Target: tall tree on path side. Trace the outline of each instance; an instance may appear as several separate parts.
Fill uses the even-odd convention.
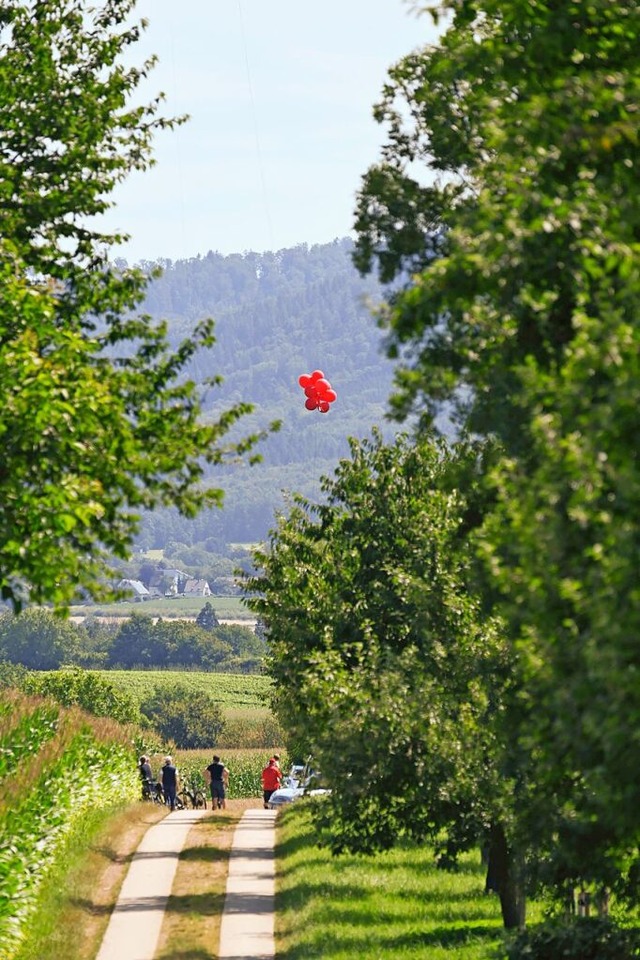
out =
[[[129,23],[135,0],[105,0],[92,6],[81,0],[7,0],[0,12],[0,310],[0,436],[3,452],[0,481],[0,595],[19,609],[25,601],[50,602],[64,610],[80,587],[95,598],[103,595],[109,556],[126,556],[138,527],[139,512],[160,504],[171,504],[190,517],[206,504],[220,504],[223,491],[201,484],[204,463],[221,463],[227,453],[245,453],[257,436],[225,446],[222,441],[229,428],[251,408],[240,402],[209,422],[202,422],[200,392],[182,373],[195,352],[214,344],[212,321],[204,321],[174,350],[169,345],[164,327],[134,313],[143,297],[146,280],[138,270],[118,270],[109,263],[109,250],[124,237],[99,231],[99,215],[112,205],[109,194],[133,170],[145,170],[152,162],[151,144],[155,132],[182,122],[159,115],[161,96],[146,105],[131,105],[135,92],[154,64],[153,58],[139,67],[124,66],[123,56],[138,39],[142,25]]]
[[[365,271],[377,264],[386,280],[409,268],[413,276],[386,311],[389,351],[399,359],[394,409],[400,419],[412,411],[429,423],[442,400],[449,403],[460,429],[498,437],[503,452],[486,478],[496,502],[478,525],[478,543],[488,571],[487,603],[496,601],[518,655],[521,694],[504,734],[536,764],[523,797],[516,843],[535,846],[542,875],[559,892],[578,882],[609,884],[636,897],[640,820],[634,772],[640,762],[640,742],[632,733],[640,719],[637,581],[640,491],[637,457],[640,282],[640,208],[637,193],[640,10],[636,3],[458,0],[438,6],[452,18],[438,47],[410,55],[394,67],[376,114],[389,133],[381,162],[366,173],[357,207],[357,264]]]

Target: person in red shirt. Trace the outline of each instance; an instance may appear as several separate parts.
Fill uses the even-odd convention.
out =
[[[279,788],[282,777],[282,773],[276,760],[272,758],[268,762],[261,774],[262,781],[264,808],[268,810],[268,802],[273,792]]]

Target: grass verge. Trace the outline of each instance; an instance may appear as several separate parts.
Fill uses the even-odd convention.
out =
[[[279,818],[276,853],[277,871],[276,928],[278,960],[354,960],[389,960],[491,960],[502,940],[502,924],[498,897],[483,895],[484,873],[478,853],[462,856],[457,872],[445,872],[436,868],[430,849],[408,844],[377,855],[333,857],[328,850],[317,847],[317,831],[312,823],[310,802],[302,801],[283,811]]]
[[[47,957],[62,957],[66,960],[91,960],[96,954],[133,854],[146,830],[166,814],[162,807],[138,803],[115,810],[105,817],[104,811],[84,818],[81,829],[75,831],[66,848],[65,855],[47,877],[41,889],[36,913],[28,928],[16,960],[42,960]]]

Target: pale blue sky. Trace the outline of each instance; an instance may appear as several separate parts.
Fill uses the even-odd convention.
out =
[[[103,222],[132,234],[132,242],[112,252],[133,261],[188,258],[214,250],[223,253],[275,250],[301,243],[323,243],[351,233],[356,193],[363,173],[377,158],[382,132],[371,116],[390,65],[412,49],[436,38],[429,16],[415,14],[415,4],[401,0],[269,0],[138,0],[136,15],[150,20],[142,42],[135,49],[135,62],[152,52],[161,58],[145,87],[146,100],[161,89],[167,96],[166,113],[189,113],[192,120],[175,131],[158,133],[155,150],[157,165],[146,174],[134,174],[114,195],[118,206]]]

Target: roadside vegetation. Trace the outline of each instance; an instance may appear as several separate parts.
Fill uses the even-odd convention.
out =
[[[26,696],[14,690],[5,689],[0,692],[0,849],[0,954],[4,960],[13,960],[32,919],[39,912],[39,898],[44,880],[68,855],[85,831],[87,820],[135,798],[139,791],[137,772],[132,763],[132,729],[105,718],[95,718],[75,708],[65,709],[52,702]]]

